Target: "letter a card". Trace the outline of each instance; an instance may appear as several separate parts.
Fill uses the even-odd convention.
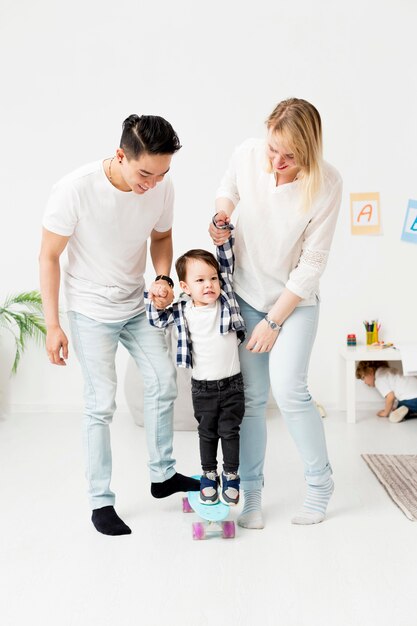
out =
[[[401,240],[417,244],[417,201],[409,198],[403,230],[401,237]]]
[[[378,192],[371,192],[367,193],[350,193],[351,222],[351,233],[354,235],[366,235],[381,234],[380,203],[380,197]]]

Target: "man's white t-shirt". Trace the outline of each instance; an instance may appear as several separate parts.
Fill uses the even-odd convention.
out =
[[[147,241],[153,230],[164,232],[172,227],[174,194],[172,183],[168,175],[157,185],[142,195],[118,190],[110,182],[105,174],[101,160],[87,165],[66,176],[54,185],[44,214],[43,225],[47,230],[60,235],[70,237],[67,248],[69,261],[63,271],[63,280],[68,310],[75,311],[101,322],[114,322],[129,319],[144,311],[144,274],[146,266]]]
[[[190,339],[192,344],[192,354],[193,364],[192,377],[197,380],[220,380],[240,373],[240,366],[238,352],[238,340],[236,332],[230,331],[226,334],[220,333],[221,306],[219,298],[215,303],[204,306],[195,307],[191,301],[187,302],[184,311],[184,316],[186,320]]]
[[[403,376],[395,370],[389,368],[381,367],[375,371],[375,386],[376,388],[384,398],[392,391],[398,401],[408,400],[417,398],[417,377],[409,376]]]

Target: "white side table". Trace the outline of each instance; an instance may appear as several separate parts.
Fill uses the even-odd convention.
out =
[[[369,349],[365,346],[348,347],[346,346],[341,348],[339,352],[340,358],[340,389],[339,394],[341,410],[346,410],[347,414],[347,423],[356,423],[356,379],[355,374],[357,361],[401,361],[401,354],[399,350],[395,348],[389,348],[381,350],[375,350]]]

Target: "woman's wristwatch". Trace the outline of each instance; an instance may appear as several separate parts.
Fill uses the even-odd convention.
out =
[[[266,314],[264,318],[265,320],[268,324],[271,329],[275,331],[279,331],[282,329],[282,325],[280,325],[273,321],[274,320],[269,319],[268,314]]]
[[[170,287],[172,288],[174,287],[174,283],[172,279],[168,276],[164,275],[159,275],[155,277],[155,282],[159,280],[163,280],[167,282]]]

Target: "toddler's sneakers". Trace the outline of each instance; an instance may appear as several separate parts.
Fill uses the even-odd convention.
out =
[[[401,422],[408,413],[409,411],[408,407],[402,405],[395,410],[390,413],[389,417],[389,421],[395,423]]]
[[[222,502],[227,505],[236,505],[239,501],[239,496],[240,478],[237,473],[226,473],[222,472],[222,490],[220,498]]]
[[[211,505],[218,503],[218,489],[220,482],[220,480],[216,470],[208,472],[203,472],[200,481],[200,494],[199,499],[202,504]]]

